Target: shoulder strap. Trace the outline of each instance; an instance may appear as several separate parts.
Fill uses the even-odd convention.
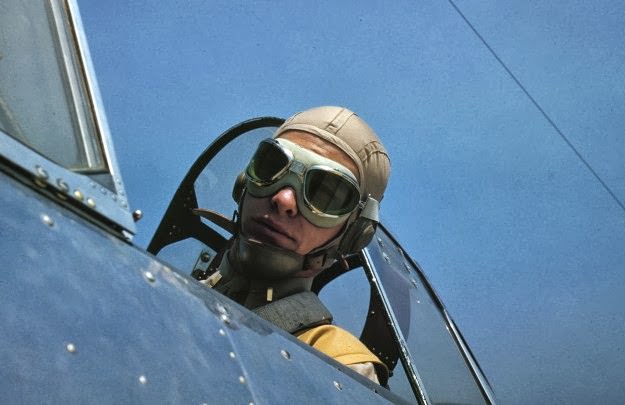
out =
[[[332,323],[332,315],[320,300],[316,294],[310,291],[304,291],[275,301],[254,309],[254,312],[264,319],[287,331],[292,334],[304,329],[320,325]]]

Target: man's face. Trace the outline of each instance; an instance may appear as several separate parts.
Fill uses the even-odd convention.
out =
[[[339,224],[330,228],[321,228],[310,223],[298,210],[296,192],[292,187],[286,186],[270,196],[262,198],[255,197],[247,193],[244,198],[241,215],[242,233],[248,237],[304,255],[323,245],[339,234],[344,224]],[[287,131],[279,136],[322,156],[333,160],[347,168],[357,177],[357,168],[355,164],[344,152],[334,145],[305,132],[293,131]]]

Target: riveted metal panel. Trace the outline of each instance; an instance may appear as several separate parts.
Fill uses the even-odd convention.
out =
[[[209,310],[214,303],[210,296],[199,298],[198,286],[120,240],[83,223],[77,218],[22,186],[7,187],[6,177],[2,176],[5,181],[0,188],[2,257],[2,273],[0,285],[0,322],[3,332],[0,337],[0,401],[4,403],[52,401],[56,402],[172,402],[201,403],[219,396],[249,402],[251,398],[248,388],[239,383],[240,366],[229,357],[230,345],[227,337],[220,335],[221,324],[216,314]]]

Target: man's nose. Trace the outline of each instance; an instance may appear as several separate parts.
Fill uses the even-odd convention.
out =
[[[272,203],[280,215],[294,216],[298,214],[297,201],[296,193],[293,188],[288,186],[281,189],[274,194],[271,199]]]

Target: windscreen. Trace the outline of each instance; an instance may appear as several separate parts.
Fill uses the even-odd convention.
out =
[[[105,163],[86,95],[81,66],[78,58],[68,12],[58,2],[38,1],[6,0],[0,4],[0,130],[49,159],[66,168],[77,171],[100,171],[105,169]]]

